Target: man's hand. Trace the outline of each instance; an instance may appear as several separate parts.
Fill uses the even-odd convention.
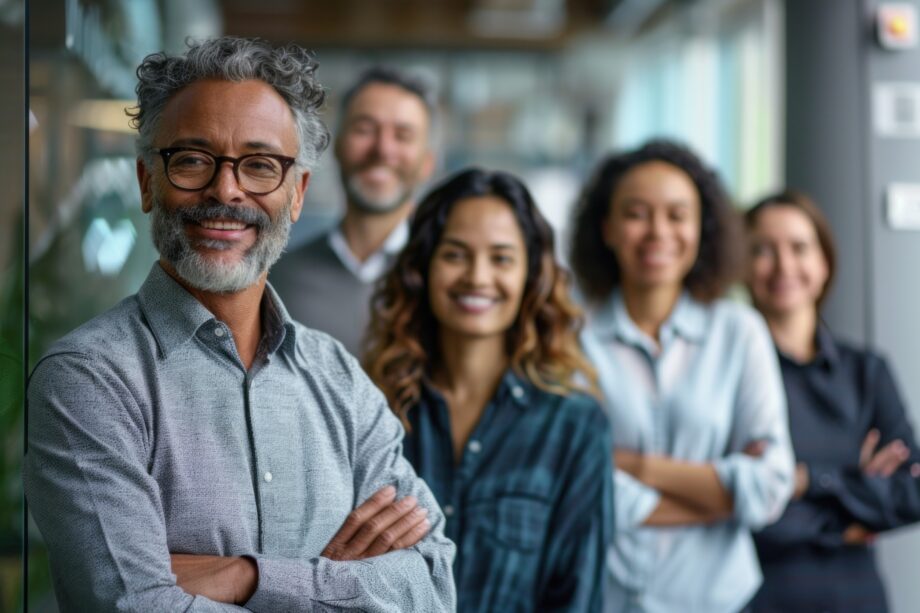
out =
[[[867,434],[861,446],[860,452],[859,465],[864,474],[871,476],[889,477],[910,457],[910,452],[906,445],[899,439],[895,439],[876,452],[876,448],[880,439],[880,432],[876,429],[871,429]]]
[[[172,571],[177,577],[177,585],[186,592],[193,595],[201,595],[215,601],[231,604],[243,604],[249,600],[258,585],[258,567],[253,559],[242,557],[226,557],[206,555],[170,554]]]
[[[427,534],[430,528],[426,509],[417,506],[417,500],[411,495],[395,501],[396,491],[393,486],[386,486],[377,492],[364,503],[351,512],[343,525],[320,555],[336,561],[356,560],[381,555],[385,553],[414,546]]]

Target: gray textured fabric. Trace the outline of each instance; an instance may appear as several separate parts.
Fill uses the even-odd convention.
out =
[[[306,245],[284,255],[270,272],[270,280],[294,319],[309,327],[324,331],[337,339],[355,356],[359,356],[361,343],[370,318],[370,300],[375,284],[364,282],[354,276],[342,263],[328,244],[328,234],[323,234]]]
[[[35,519],[49,547],[56,590],[62,610],[177,611],[242,610],[183,593],[170,570],[169,553],[254,556],[259,566],[259,586],[246,608],[256,611],[335,610],[392,611],[437,611],[454,609],[455,595],[451,573],[454,545],[443,536],[444,518],[429,490],[401,455],[402,427],[353,358],[328,336],[293,323],[269,286],[263,301],[263,357],[247,374],[238,356],[229,330],[156,264],[139,292],[56,343],[37,365],[29,385],[29,444],[24,473],[26,492]],[[427,509],[434,528],[416,547],[363,561],[335,562],[318,556],[353,508],[385,484],[395,484],[400,496],[414,494]]]

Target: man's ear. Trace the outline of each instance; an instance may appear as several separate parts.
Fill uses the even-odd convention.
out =
[[[138,157],[136,161],[136,170],[138,182],[140,188],[142,209],[144,213],[149,213],[153,207],[153,197],[151,189],[151,177],[142,158]]]
[[[297,179],[295,183],[295,191],[290,212],[291,222],[293,223],[297,221],[302,211],[303,203],[308,186],[311,174],[310,171],[304,171]]]

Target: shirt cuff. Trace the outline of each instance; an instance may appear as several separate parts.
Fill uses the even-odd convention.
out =
[[[295,559],[271,558],[260,555],[253,555],[259,573],[257,589],[244,606],[254,612],[294,611],[311,609],[315,602],[347,601],[358,597],[358,582],[348,564],[332,562],[323,558],[317,558],[308,561]]]
[[[803,497],[808,498],[822,498],[835,495],[840,491],[842,478],[839,468],[834,468],[817,464],[808,464],[807,467],[809,480],[808,485]]]
[[[661,496],[657,490],[643,483],[624,471],[616,468],[613,475],[614,489],[615,531],[626,531],[634,529],[643,524],[659,504]]]

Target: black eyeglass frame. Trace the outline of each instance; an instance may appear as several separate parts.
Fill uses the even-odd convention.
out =
[[[296,163],[296,158],[272,153],[261,153],[247,154],[239,157],[223,156],[218,156],[208,151],[190,147],[171,147],[169,148],[153,149],[153,152],[159,154],[163,161],[165,175],[170,184],[177,189],[190,192],[201,191],[211,185],[225,162],[231,163],[234,176],[239,188],[247,194],[255,196],[263,196],[274,192],[284,183],[288,171]],[[169,162],[174,154],[189,151],[203,154],[212,158],[215,163],[212,175],[200,188],[189,188],[176,185],[169,173]],[[239,171],[240,164],[245,160],[254,157],[266,157],[274,159],[282,165],[282,171],[278,186],[266,192],[256,192],[244,189],[240,180]]]

